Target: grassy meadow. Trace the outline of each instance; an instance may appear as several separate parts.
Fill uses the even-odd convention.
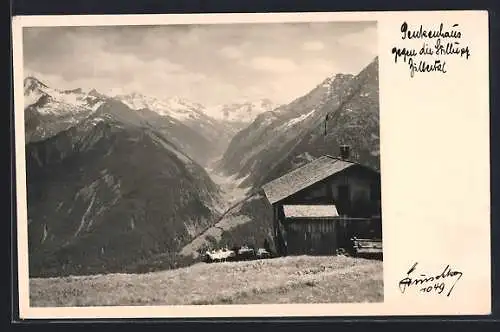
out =
[[[382,261],[371,260],[341,256],[329,257],[296,256],[254,261],[215,263],[211,264],[199,263],[185,268],[140,274],[113,274],[86,276],[74,276],[54,278],[30,278],[30,306],[35,307],[149,305],[257,304],[284,303],[383,302],[383,284]]]

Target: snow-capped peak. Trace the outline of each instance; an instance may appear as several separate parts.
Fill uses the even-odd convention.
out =
[[[39,80],[33,76],[29,76],[24,79],[24,93],[25,95],[30,92],[32,92],[46,88],[47,88],[47,85],[43,83]]]
[[[80,88],[75,89],[61,90],[50,87],[35,77],[29,76],[24,79],[24,108],[35,105],[37,110],[41,114],[47,114],[60,115],[73,114],[85,111],[91,111],[97,109],[103,102],[102,98],[84,91]]]
[[[216,107],[210,110],[210,115],[215,118],[226,121],[231,122],[242,122],[249,123],[255,120],[258,115],[265,112],[271,111],[280,106],[275,104],[270,100],[265,98],[260,100],[252,101],[246,101],[236,102],[231,104],[227,104]]]
[[[172,109],[180,109],[187,108],[191,110],[198,111],[204,111],[204,106],[198,103],[193,102],[183,98],[176,96],[174,97],[169,98],[165,101],[170,105]]]
[[[191,119],[196,119],[204,116],[205,109],[202,105],[192,102],[180,97],[160,98],[156,98],[151,96],[147,96],[136,92],[125,94],[121,94],[114,97],[121,101],[131,108],[136,110],[147,109],[155,112],[163,116],[169,116],[181,121]]]

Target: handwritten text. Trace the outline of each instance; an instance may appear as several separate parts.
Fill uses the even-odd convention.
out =
[[[421,273],[419,274],[415,273],[418,263],[414,263],[407,273],[405,277],[399,281],[399,290],[403,293],[410,288],[415,288],[422,293],[427,293],[436,292],[437,294],[441,294],[448,288],[446,295],[449,297],[458,281],[462,278],[463,274],[462,272],[454,270],[448,265],[445,266],[441,273],[431,274],[430,275]],[[414,278],[413,274],[419,275]]]
[[[417,40],[423,41],[421,47],[415,48],[413,42],[409,45],[403,46],[394,46],[391,50],[391,54],[393,55],[394,63],[403,63],[407,65],[410,72],[410,76],[414,77],[416,72],[421,73],[437,72],[443,74],[447,73],[449,69],[447,65],[446,58],[451,56],[465,59],[469,59],[471,55],[469,46],[461,44],[462,35],[459,24],[453,24],[449,29],[445,29],[443,22],[438,28],[430,29],[425,28],[421,25],[415,29],[411,29],[407,22],[403,22],[400,28],[401,36],[401,40],[408,42]]]

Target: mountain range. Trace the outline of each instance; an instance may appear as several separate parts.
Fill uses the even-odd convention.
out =
[[[162,132],[185,151],[200,164],[205,165],[223,153],[233,135],[244,126],[253,120],[252,116],[264,111],[273,104],[268,100],[259,100],[252,103],[248,102],[242,104],[226,105],[208,110],[203,105],[178,97],[173,97],[161,99],[137,93],[123,94],[109,96],[98,92],[94,88],[86,92],[82,89],[60,90],[52,88],[34,77],[28,77],[24,80],[25,122],[25,136],[26,142],[36,141],[51,137],[61,131],[69,128],[96,111],[105,101],[120,101]],[[224,115],[222,109],[230,113],[230,117]],[[233,120],[240,118],[240,121]]]
[[[322,81],[308,93],[285,105],[276,105],[266,99],[250,102],[241,102],[210,108],[177,97],[161,99],[136,93],[108,96],[93,90],[54,90],[33,76],[24,81],[30,276],[41,276],[150,270],[154,264],[161,268],[175,267],[183,260],[207,245],[254,243],[270,238],[272,210],[259,189],[263,184],[323,154],[337,154],[339,144],[351,144],[355,160],[379,169],[378,58],[357,75],[336,74]],[[234,180],[245,195],[241,200],[229,203],[224,201],[233,194],[215,179],[219,176]]]
[[[254,121],[260,114],[271,111],[279,106],[267,98],[266,98],[255,101],[245,101],[222,105],[209,110],[211,116],[226,123],[231,124],[236,131],[234,133],[244,128]]]

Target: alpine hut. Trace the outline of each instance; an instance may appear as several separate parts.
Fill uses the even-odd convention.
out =
[[[263,189],[266,196],[273,208],[273,233],[277,251],[279,255],[310,254],[335,254],[339,248],[349,249],[352,243],[350,238],[357,237],[381,238],[381,210],[380,173],[374,169],[349,160],[349,148],[342,145],[340,157],[334,157],[327,155],[318,158],[264,185]]]

